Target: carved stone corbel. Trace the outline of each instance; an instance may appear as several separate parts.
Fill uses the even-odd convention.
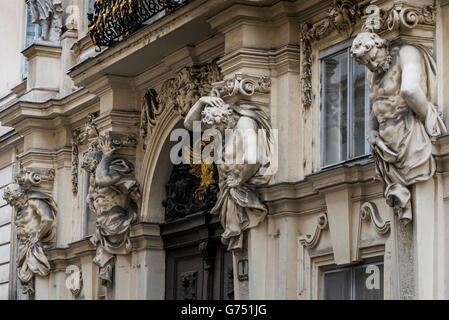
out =
[[[375,203],[371,202],[366,202],[361,205],[360,214],[360,218],[362,221],[366,221],[371,220],[371,222],[375,229],[378,233],[383,235],[388,233],[390,230],[390,226],[391,224],[389,219],[388,219],[384,221],[383,220],[379,213],[378,209]]]
[[[233,78],[214,83],[213,88],[210,95],[213,96],[222,98],[231,97],[236,95],[241,94],[245,96],[251,96],[256,93],[270,93],[271,82],[270,78],[266,76],[258,76],[260,77],[240,73],[236,73]]]
[[[388,10],[382,9],[375,5],[369,5],[366,9],[367,16],[362,29],[363,32],[374,32],[379,33],[386,30],[392,31],[393,30],[398,30],[402,28],[406,28],[410,29],[415,28],[418,24],[425,25],[435,25],[436,21],[436,8],[432,6],[424,6],[424,7],[398,1],[394,3],[392,7]]]
[[[15,217],[14,222],[18,240],[18,256],[16,261],[18,269],[17,275],[23,287],[22,292],[25,294],[34,294],[34,282],[35,274],[45,277],[50,273],[50,264],[46,255],[45,250],[53,247],[55,243],[56,233],[56,224],[57,206],[51,195],[29,189],[34,188],[44,182],[53,182],[55,173],[53,169],[29,168],[21,168],[14,178],[14,183],[4,189],[3,198],[15,210]]]
[[[315,248],[318,243],[320,239],[322,230],[326,229],[328,227],[328,223],[327,214],[323,213],[319,215],[316,228],[315,231],[313,235],[308,234],[299,237],[299,241],[301,245],[309,249],[311,249]]]

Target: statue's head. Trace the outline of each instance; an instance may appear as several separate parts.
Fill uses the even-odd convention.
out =
[[[201,113],[201,118],[202,126],[204,126],[204,129],[215,129],[223,133],[225,129],[231,129],[235,127],[236,123],[236,119],[235,114],[229,104],[224,104],[218,107],[210,105],[205,106]]]
[[[81,163],[81,167],[91,174],[94,173],[97,167],[100,162],[102,157],[102,153],[99,151],[90,151],[85,154]]]
[[[17,210],[19,210],[25,205],[28,200],[28,199],[25,188],[17,184],[12,184],[5,188],[3,195],[3,198],[9,205],[13,207]]]
[[[359,34],[358,34],[353,43],[351,49],[351,54],[354,59],[359,63],[364,65],[371,71],[375,73],[382,73],[388,70],[390,66],[391,61],[391,57],[389,51],[389,44],[387,40],[382,38],[375,33],[371,32],[364,32]]]

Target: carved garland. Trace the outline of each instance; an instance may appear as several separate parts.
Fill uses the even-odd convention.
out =
[[[97,138],[99,134],[97,126],[94,120],[95,116],[91,113],[87,115],[87,121],[83,130],[75,129],[72,133],[72,193],[75,194],[78,192],[78,186],[79,164],[79,146],[90,140]],[[93,142],[89,146],[89,150],[96,147]]]

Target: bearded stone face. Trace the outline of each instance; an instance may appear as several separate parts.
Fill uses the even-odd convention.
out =
[[[236,123],[234,112],[228,104],[218,107],[207,105],[203,110],[201,114],[202,116],[202,125],[207,129],[216,129],[223,133],[225,129],[230,129],[234,127]]]
[[[15,184],[11,185],[5,189],[3,197],[7,202],[9,205],[13,207],[17,210],[19,210],[24,207],[26,203],[28,200],[25,189],[19,185]]]
[[[98,165],[101,160],[101,152],[91,151],[84,155],[81,165],[81,167],[90,173],[94,173]]]
[[[375,73],[382,73],[388,70],[390,66],[391,61],[391,57],[389,53],[387,40],[380,37],[377,34],[369,32],[365,32],[359,34],[355,39],[352,45],[351,50],[351,54],[354,59],[360,64],[365,65],[371,71]]]

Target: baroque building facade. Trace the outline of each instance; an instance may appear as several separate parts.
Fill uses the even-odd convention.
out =
[[[449,1],[443,0],[73,0],[1,0],[0,31],[2,41],[0,87],[0,299],[8,299],[346,299],[449,299],[449,207],[447,203],[449,138],[447,131],[449,112]],[[217,139],[204,141],[206,130],[223,133],[230,129],[237,144],[246,139],[235,132],[258,136],[263,148],[263,161],[250,162],[254,147],[245,145],[241,163],[229,165],[220,161],[216,148],[207,160],[194,161]],[[173,162],[179,132],[185,132],[189,147],[181,152],[186,161]],[[224,156],[239,157],[227,140],[222,143]],[[202,124],[203,140],[196,135],[195,120]]]

